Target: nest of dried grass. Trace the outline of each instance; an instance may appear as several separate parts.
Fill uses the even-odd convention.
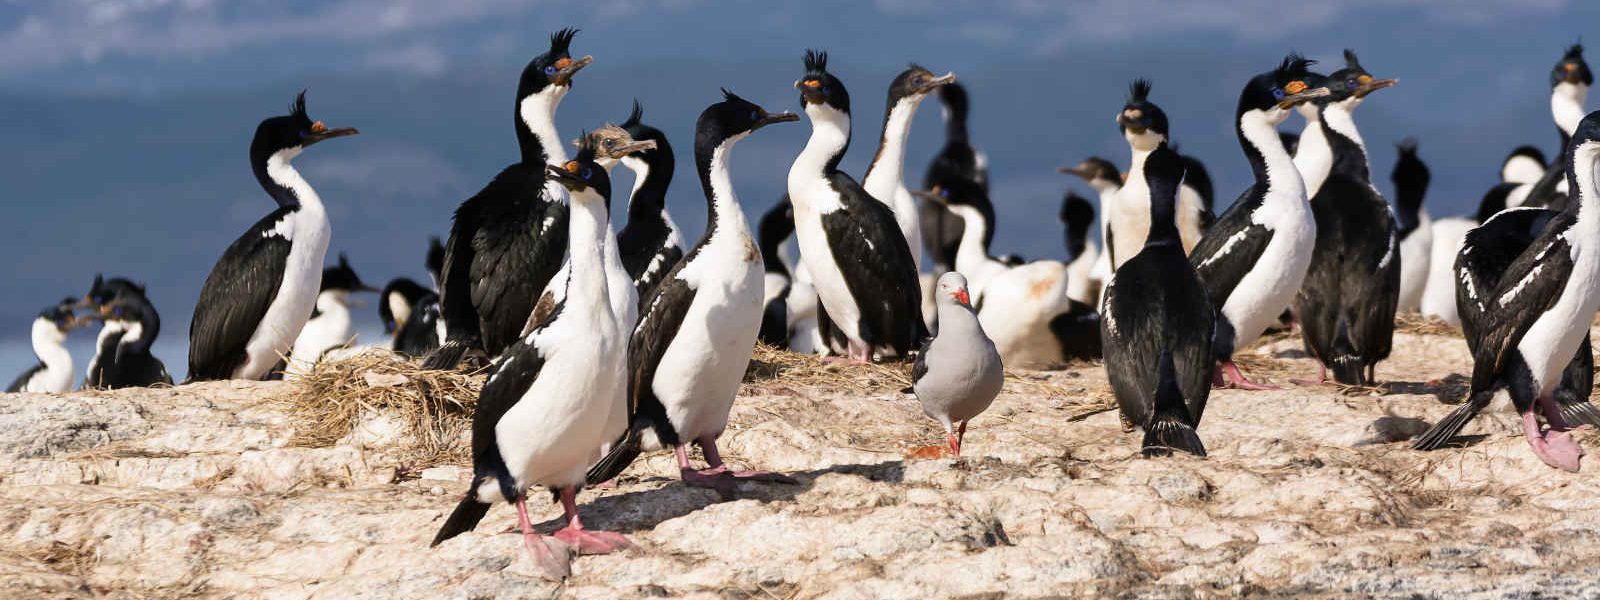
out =
[[[327,447],[350,435],[362,419],[380,415],[398,417],[408,430],[401,437],[401,461],[416,469],[442,464],[458,464],[470,461],[468,448],[471,416],[484,379],[481,373],[420,369],[417,364],[392,353],[374,352],[336,361],[322,361],[298,380],[298,391],[285,397],[286,409],[295,428],[289,444],[307,447]]]
[[[1418,313],[1398,313],[1395,318],[1395,332],[1418,335],[1455,336],[1463,335],[1460,328],[1449,324],[1437,318],[1425,316]]]

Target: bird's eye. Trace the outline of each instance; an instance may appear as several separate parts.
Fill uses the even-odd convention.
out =
[[[590,167],[585,166],[581,171],[581,177],[586,180],[591,179],[592,172]]]
[[[939,192],[939,196],[944,198],[948,198],[949,197],[949,193],[948,189],[940,189]]]
[[[749,117],[751,121],[755,121],[759,119],[758,110],[750,110]]]
[[[919,85],[924,83],[925,79],[922,75],[918,75],[913,78],[912,83]]]
[[[550,75],[555,74],[557,70],[555,66],[551,65],[547,65],[544,69],[545,74]]]
[[[605,142],[605,146],[609,148],[613,147],[617,144],[615,139],[606,139]]]
[[[821,88],[821,92],[825,95],[830,94],[831,90],[830,86],[824,86]]]
[[[1357,80],[1353,78],[1346,81],[1347,86],[1352,88],[1357,87]]]
[[[1284,98],[1285,92],[1280,88],[1274,88],[1272,91],[1274,98],[1280,100]]]

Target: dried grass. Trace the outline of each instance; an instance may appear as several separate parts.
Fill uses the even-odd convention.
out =
[[[460,464],[470,461],[467,439],[472,412],[484,379],[480,373],[420,369],[417,364],[390,353],[366,353],[345,360],[321,362],[299,380],[298,390],[283,399],[295,429],[289,445],[309,447],[327,447],[350,435],[361,419],[380,414],[396,416],[406,424],[407,432],[401,436],[405,443],[400,459],[413,469],[443,464]]]
[[[1418,313],[1400,313],[1395,316],[1395,332],[1417,335],[1452,336],[1458,337],[1463,334],[1460,328],[1449,324],[1437,318],[1425,316]]]

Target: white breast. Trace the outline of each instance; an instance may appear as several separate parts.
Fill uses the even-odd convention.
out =
[[[1425,210],[1420,210],[1418,217],[1418,227],[1402,241],[1400,246],[1401,266],[1401,283],[1398,310],[1402,312],[1418,312],[1421,307],[1423,293],[1428,281],[1432,247],[1432,222]]]
[[[319,313],[316,317],[309,319],[294,343],[287,369],[289,374],[307,374],[328,350],[353,344],[356,338],[347,300],[348,292],[335,290],[320,292],[316,302]]]
[[[1542,396],[1551,393],[1560,382],[1562,371],[1570,362],[1581,341],[1588,336],[1590,324],[1600,304],[1600,256],[1593,251],[1584,252],[1581,244],[1574,244],[1570,251],[1573,261],[1572,272],[1555,305],[1541,315],[1520,341],[1517,347],[1539,387],[1538,395]]]
[[[1235,329],[1235,348],[1242,348],[1254,342],[1265,329],[1288,307],[1302,284],[1310,262],[1316,234],[1314,218],[1302,198],[1296,203],[1281,202],[1275,205],[1280,210],[1269,210],[1264,206],[1256,211],[1256,221],[1272,229],[1274,234],[1255,264],[1241,280],[1224,304],[1222,311]]]
[[[320,204],[306,204],[289,214],[276,231],[292,243],[285,265],[284,275],[277,294],[265,315],[246,345],[247,361],[232,374],[235,379],[262,379],[278,362],[280,356],[288,354],[312,312],[320,286],[323,263],[331,235],[331,227]]]
[[[762,317],[764,287],[759,255],[749,239],[719,231],[677,275],[695,292],[682,324],[661,356],[652,383],[652,390],[665,407],[668,418],[684,441],[719,436],[726,426],[728,415],[752,353]]]

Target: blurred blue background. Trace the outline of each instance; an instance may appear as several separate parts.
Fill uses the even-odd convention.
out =
[[[34,362],[26,339],[33,314],[65,295],[82,295],[96,272],[144,281],[165,322],[157,353],[181,379],[185,361],[187,326],[200,285],[225,246],[273,206],[248,171],[247,148],[258,120],[284,112],[296,92],[307,88],[312,118],[361,129],[361,136],[318,146],[296,161],[328,205],[335,231],[331,252],[346,252],[360,275],[374,286],[401,275],[425,280],[422,264],[427,236],[446,234],[453,209],[517,155],[511,124],[516,79],[528,59],[548,48],[548,33],[566,25],[581,27],[572,52],[596,57],[562,105],[557,121],[564,136],[626,117],[632,99],[687,154],[697,113],[725,86],[771,109],[796,109],[802,50],[821,47],[854,96],[856,141],[843,166],[858,177],[875,149],[885,86],[908,61],[957,74],[971,91],[973,142],[988,153],[999,220],[995,251],[1042,258],[1063,255],[1055,211],[1065,189],[1091,190],[1053,169],[1097,153],[1125,166],[1128,152],[1112,119],[1135,76],[1154,80],[1153,100],[1168,112],[1176,142],[1208,164],[1223,206],[1247,186],[1249,174],[1231,127],[1232,109],[1244,80],[1296,49],[1337,69],[1340,49],[1355,48],[1369,72],[1402,80],[1396,88],[1373,95],[1358,113],[1379,189],[1389,196],[1394,141],[1414,135],[1434,175],[1426,207],[1435,216],[1468,213],[1497,177],[1498,162],[1515,145],[1532,143],[1553,154],[1558,139],[1548,111],[1548,69],[1600,16],[1600,4],[1560,0],[1380,0],[1300,2],[1206,0],[731,2],[685,0],[381,1],[84,0],[0,4],[0,181],[5,182],[0,254],[9,258],[10,278],[0,286],[0,378]],[[785,173],[810,129],[803,123],[764,130],[741,145],[734,160],[734,183],[753,220],[783,192]],[[692,240],[702,231],[705,212],[690,160],[681,159],[669,206]],[[915,183],[943,139],[937,100],[930,100],[915,122],[906,176]],[[375,307],[360,312],[364,342],[379,342]],[[80,370],[88,357],[92,332],[77,332],[72,341]]]

